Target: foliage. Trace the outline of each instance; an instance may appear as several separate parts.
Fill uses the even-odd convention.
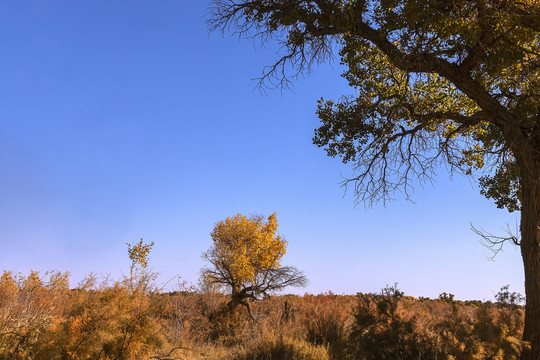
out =
[[[358,294],[358,306],[355,316],[355,321],[351,335],[350,352],[352,359],[427,359],[436,358],[437,350],[434,343],[428,333],[418,328],[417,323],[414,317],[406,318],[399,309],[400,301],[403,297],[403,293],[395,286],[382,289],[381,295],[363,294]]]
[[[498,303],[502,305],[513,306],[520,304],[524,302],[524,298],[520,293],[514,292],[510,292],[509,287],[509,285],[504,285],[496,295],[495,293],[495,298],[497,302]]]
[[[147,268],[149,254],[154,244],[154,241],[149,244],[144,244],[142,237],[137,243],[133,244],[127,244],[128,248],[128,255],[131,261],[131,268],[138,268],[143,269]]]
[[[413,358],[470,360],[475,359],[516,359],[525,345],[520,339],[523,328],[524,309],[519,304],[505,305],[493,303],[429,300],[418,300],[406,296],[394,286],[385,288],[380,294],[360,294],[356,296],[327,294],[298,296],[286,295],[262,299],[253,310],[254,322],[237,314],[211,318],[227,299],[225,294],[201,291],[191,288],[169,293],[132,291],[125,281],[99,280],[91,274],[73,290],[67,286],[68,274],[55,272],[42,276],[34,271],[26,276],[5,272],[0,278],[0,359],[30,360],[101,359],[161,359],[180,358],[193,360],[204,359],[329,359],[342,360],[365,359],[409,359]]]
[[[442,301],[446,302],[450,304],[454,303],[454,294],[444,292],[440,294],[439,295],[438,299]]]
[[[204,256],[208,259],[217,259],[226,264],[224,270],[231,274],[226,284],[237,288],[232,291],[237,291],[246,284],[255,282],[260,269],[276,269],[280,267],[280,260],[286,251],[286,241],[279,235],[275,235],[278,226],[275,213],[270,216],[265,224],[262,217],[256,216],[249,218],[238,214],[217,223],[211,234],[214,245],[209,254]],[[219,283],[223,277],[213,273],[208,273],[206,280]]]
[[[156,277],[156,275],[146,271],[148,265],[149,253],[154,245],[154,241],[148,244],[144,243],[142,237],[137,243],[133,244],[127,243],[128,249],[128,256],[131,261],[129,277],[125,278],[124,280],[132,290],[148,291],[148,286]]]
[[[520,340],[523,324],[523,311],[518,307],[500,309],[490,303],[482,303],[472,306],[456,300],[448,301],[449,297],[439,300],[428,300],[418,301],[405,297],[395,286],[383,289],[381,295],[365,294],[358,294],[358,306],[355,316],[355,322],[350,339],[350,356],[354,359],[380,359],[384,358],[401,359],[419,358],[424,359],[458,359],[462,360],[501,359],[517,359],[525,347],[525,343]]]

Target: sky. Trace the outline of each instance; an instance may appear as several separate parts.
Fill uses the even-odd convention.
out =
[[[18,272],[70,271],[74,285],[89,273],[119,278],[130,270],[126,243],[154,241],[149,263],[163,283],[176,277],[195,285],[204,262],[200,254],[211,246],[210,232],[217,221],[236,214],[277,214],[279,231],[289,242],[283,263],[303,269],[310,282],[306,288],[286,290],[292,293],[337,293],[378,292],[388,284],[396,284],[406,295],[436,297],[444,291],[462,299],[490,300],[501,287],[509,283],[511,291],[523,292],[523,273],[519,249],[509,244],[495,258],[470,229],[470,224],[496,234],[518,227],[519,214],[499,209],[481,195],[474,179],[450,175],[445,168],[439,169],[435,183],[417,187],[411,203],[398,193],[392,203],[370,207],[355,205],[353,193],[340,186],[343,179],[355,175],[350,165],[329,157],[311,141],[319,122],[315,112],[318,98],[335,99],[353,92],[342,77],[339,60],[313,68],[313,72],[294,82],[294,91],[270,89],[261,94],[256,81],[265,65],[271,65],[276,57],[276,46],[240,39],[231,33],[210,33],[204,19],[210,2],[199,0],[39,1],[25,0],[0,2],[0,188],[0,269]]]

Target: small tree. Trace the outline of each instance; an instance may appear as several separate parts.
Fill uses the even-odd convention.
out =
[[[276,234],[278,223],[274,212],[265,223],[263,216],[256,215],[249,217],[238,214],[217,223],[211,234],[213,245],[202,256],[210,265],[201,270],[202,281],[206,284],[218,285],[227,288],[231,293],[231,299],[227,305],[230,313],[239,305],[245,306],[251,317],[251,310],[248,301],[257,299],[262,296],[267,296],[269,292],[280,290],[288,286],[306,286],[307,280],[303,273],[294,267],[281,265],[280,260],[286,252],[287,243],[283,237]]]
[[[138,272],[143,272],[147,267],[149,254],[154,244],[153,240],[150,244],[144,244],[142,237],[138,242],[134,244],[126,243],[128,247],[128,255],[131,261],[130,270],[130,275],[133,276]]]

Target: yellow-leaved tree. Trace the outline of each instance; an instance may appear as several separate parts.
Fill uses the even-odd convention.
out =
[[[270,292],[280,290],[288,286],[305,286],[307,279],[300,270],[290,266],[282,266],[280,260],[286,252],[287,242],[282,236],[276,234],[278,225],[275,212],[265,221],[264,217],[257,215],[249,217],[238,214],[217,223],[211,234],[213,245],[203,254],[203,258],[210,264],[201,270],[202,279],[205,284],[216,284],[225,288],[231,293],[231,299],[228,305],[229,312],[233,310],[239,305],[244,305],[251,315],[249,300],[254,300],[261,296],[266,296]]]

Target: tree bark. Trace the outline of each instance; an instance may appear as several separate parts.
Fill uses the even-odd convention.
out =
[[[520,167],[522,197],[521,202],[521,223],[520,227],[521,235],[521,252],[523,260],[525,280],[525,293],[526,297],[525,314],[525,322],[523,340],[529,343],[530,347],[528,347],[522,352],[521,360],[536,360],[540,359],[540,179],[539,175],[540,171],[540,162],[536,161],[533,163],[531,161]]]
[[[244,306],[248,312],[249,317],[253,320],[253,318],[250,305],[248,301],[247,302],[247,297],[237,293],[232,295],[231,299],[227,304],[227,306],[228,312],[232,314],[235,309],[240,305]]]

